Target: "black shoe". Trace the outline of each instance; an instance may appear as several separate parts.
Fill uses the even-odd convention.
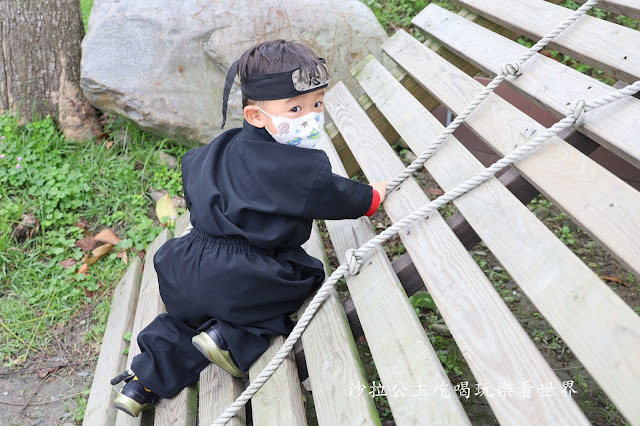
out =
[[[115,399],[113,404],[116,408],[121,410],[133,417],[138,417],[139,413],[153,407],[157,402],[159,398],[155,393],[146,389],[140,381],[129,378]]]
[[[217,323],[192,338],[192,343],[209,361],[214,363],[236,377],[243,377],[244,373],[239,368],[229,349],[228,345],[219,330],[219,326]]]

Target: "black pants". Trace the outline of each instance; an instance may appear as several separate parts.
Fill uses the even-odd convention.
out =
[[[169,398],[199,379],[199,373],[210,363],[191,343],[192,337],[217,322],[233,356],[241,370],[246,372],[254,361],[267,349],[270,335],[289,335],[294,325],[289,316],[312,294],[319,288],[325,277],[321,261],[307,255],[302,248],[284,251],[267,251],[249,245],[245,239],[213,237],[193,229],[188,235],[167,241],[154,256],[154,264],[158,277],[160,291],[167,313],[160,315],[139,333],[137,340],[142,352],[134,358],[131,368],[144,386],[164,398]]]

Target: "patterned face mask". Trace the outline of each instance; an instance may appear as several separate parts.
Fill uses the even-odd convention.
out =
[[[273,123],[277,130],[277,134],[272,134],[267,128],[267,131],[278,143],[306,148],[314,148],[318,141],[321,133],[324,131],[324,112],[314,112],[295,118],[287,118],[280,116],[271,116],[259,107],[256,107],[272,119]]]

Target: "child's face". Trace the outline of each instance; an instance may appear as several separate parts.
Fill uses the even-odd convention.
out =
[[[324,89],[314,91],[291,98],[266,101],[261,102],[260,107],[271,116],[280,116],[288,118],[296,118],[313,112],[318,113],[323,111]],[[272,134],[278,133],[270,117],[258,109],[254,105],[250,105],[245,108],[245,118],[247,118],[247,112],[251,116],[252,120],[247,120],[253,125],[257,127],[267,127]]]

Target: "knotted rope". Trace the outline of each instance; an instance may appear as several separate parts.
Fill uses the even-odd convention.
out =
[[[265,368],[231,405],[216,419],[212,426],[226,424],[260,388],[284,360],[331,289],[345,273],[357,274],[367,252],[391,238],[414,222],[423,218],[449,202],[468,192],[494,176],[497,172],[523,158],[547,140],[564,129],[574,124],[579,126],[583,124],[585,113],[589,111],[632,95],[640,91],[640,80],[631,85],[589,102],[578,100],[567,116],[524,145],[518,148],[477,175],[444,194],[391,226],[357,249],[349,249],[346,253],[346,262],[340,265],[323,284],[315,295],[278,352]],[[387,190],[391,191],[420,168],[455,130],[477,107],[508,75],[517,76],[522,73],[524,63],[545,46],[571,24],[595,5],[599,0],[589,0],[552,31],[513,62],[501,65],[499,73],[469,105],[429,146],[417,159],[387,185]],[[190,224],[182,235],[188,234],[192,228]]]

